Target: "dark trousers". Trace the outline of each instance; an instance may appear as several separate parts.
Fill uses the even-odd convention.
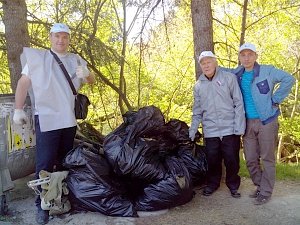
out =
[[[222,161],[224,158],[224,162],[226,169],[226,183],[227,187],[231,190],[238,190],[240,183],[240,176],[238,175],[240,166],[239,165],[240,135],[229,135],[222,138],[217,137],[209,138],[205,138],[205,146],[208,165],[207,181],[207,185],[211,188],[215,190],[220,186],[222,175]]]
[[[45,170],[49,172],[53,172],[54,165],[56,167],[56,171],[60,171],[64,169],[62,165],[63,160],[67,153],[73,148],[73,144],[76,132],[76,126],[74,127],[66,128],[44,132],[41,132],[39,122],[38,116],[35,116],[36,145],[36,149],[35,160],[36,164],[35,169],[35,175],[36,179],[39,179],[39,173],[41,170]],[[36,200],[36,205],[40,208],[40,200],[39,195]]]

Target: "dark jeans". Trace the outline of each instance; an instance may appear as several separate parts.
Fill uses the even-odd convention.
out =
[[[240,135],[229,135],[223,137],[222,140],[218,137],[209,138],[205,138],[205,146],[208,165],[207,181],[207,185],[211,188],[215,190],[220,186],[222,175],[222,161],[224,158],[224,162],[226,169],[226,183],[227,187],[231,190],[238,190],[240,183],[240,176],[238,175],[240,166],[239,165]]]
[[[73,144],[76,132],[76,126],[74,127],[66,128],[44,132],[41,132],[39,122],[38,116],[35,116],[36,145],[36,152],[35,159],[36,163],[35,174],[36,179],[39,179],[39,173],[41,170],[45,170],[49,172],[53,172],[54,165],[56,167],[56,171],[60,171],[64,169],[62,165],[63,160],[67,153],[73,148]],[[40,208],[40,200],[39,195],[36,200],[36,205]]]

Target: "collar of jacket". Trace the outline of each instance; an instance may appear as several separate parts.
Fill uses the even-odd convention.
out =
[[[200,75],[199,80],[205,80],[210,81],[214,79],[216,77],[217,77],[219,70],[219,66],[217,66],[215,70],[215,73],[211,79],[208,79],[206,75],[203,73]]]
[[[245,70],[246,69],[242,66],[237,67],[239,68],[237,72],[235,74],[237,75],[239,83],[241,82],[242,76]],[[256,61],[254,64],[253,71],[254,69],[254,78],[259,76],[260,68],[260,63],[259,65]]]

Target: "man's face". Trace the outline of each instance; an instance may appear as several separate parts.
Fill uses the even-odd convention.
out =
[[[204,74],[208,77],[212,77],[215,73],[216,68],[217,66],[217,62],[215,58],[210,57],[206,57],[202,59],[201,58],[200,65],[200,66]]]
[[[245,68],[245,69],[249,71],[253,69],[255,61],[257,60],[257,54],[251,50],[247,49],[244,50],[239,53],[239,59],[241,63]]]
[[[51,43],[51,47],[55,52],[60,53],[65,53],[67,52],[70,41],[69,34],[65,32],[60,32],[56,33],[51,33],[49,37]]]

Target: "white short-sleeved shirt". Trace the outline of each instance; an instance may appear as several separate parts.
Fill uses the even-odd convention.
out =
[[[31,80],[32,88],[30,96],[36,115],[39,115],[39,119],[41,131],[47,131],[76,126],[76,119],[74,113],[74,103],[75,97],[60,67],[49,50],[43,50],[28,48],[24,48],[21,58],[23,68],[22,70],[22,74],[28,76]],[[80,64],[86,67],[87,64],[80,56],[70,53],[63,55],[58,55],[64,65],[70,76],[76,90],[78,90],[84,81],[76,76],[76,69],[78,65],[78,60],[80,60]]]

